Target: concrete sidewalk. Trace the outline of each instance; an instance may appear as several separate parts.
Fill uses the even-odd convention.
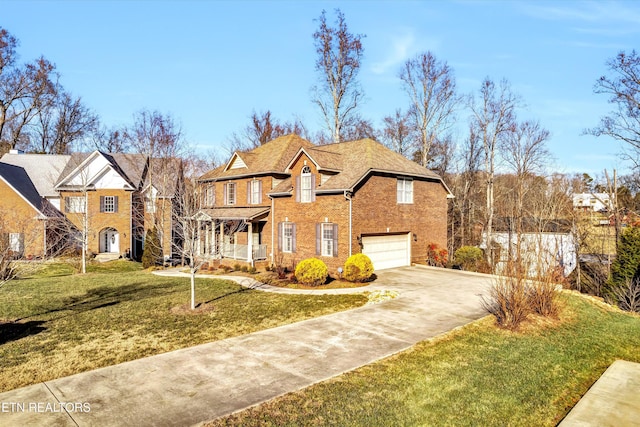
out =
[[[603,374],[574,407],[559,425],[559,427],[628,427],[640,425],[640,364],[621,360],[616,360]]]
[[[0,394],[0,425],[59,426],[115,426],[134,425],[183,426],[201,423],[259,403],[288,392],[297,390],[404,350],[418,342],[444,333],[486,315],[480,304],[479,294],[485,293],[491,282],[490,276],[469,274],[443,269],[405,268],[379,272],[376,287],[398,291],[401,295],[393,300],[246,335],[137,360],[7,392]]]

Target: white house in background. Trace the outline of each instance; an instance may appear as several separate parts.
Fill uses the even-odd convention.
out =
[[[599,211],[608,210],[612,208],[612,203],[609,194],[605,193],[577,193],[573,195],[573,205],[574,209],[580,209],[588,211],[599,212]]]
[[[544,220],[526,217],[523,221],[520,237],[521,252],[524,263],[529,266],[529,277],[535,277],[539,271],[548,272],[560,268],[566,278],[577,266],[576,238],[572,231],[571,221],[566,220]],[[513,219],[509,218],[498,218],[495,223],[492,238],[494,253],[497,257],[496,262],[497,272],[506,267],[511,255],[511,259],[516,258],[518,237]],[[486,239],[481,246],[486,248]]]

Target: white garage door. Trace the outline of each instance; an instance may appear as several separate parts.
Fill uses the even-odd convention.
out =
[[[369,236],[363,236],[362,241],[363,247],[362,252],[368,256],[372,260],[375,270],[379,270],[410,265],[410,257],[409,234],[401,235]]]

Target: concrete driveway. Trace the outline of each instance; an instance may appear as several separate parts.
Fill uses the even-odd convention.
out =
[[[182,426],[201,423],[259,403],[343,373],[404,350],[418,342],[436,336],[484,316],[479,294],[485,293],[491,283],[491,276],[440,269],[413,267],[377,272],[378,278],[368,290],[396,290],[400,296],[392,300],[272,329],[137,360],[7,392],[0,394],[0,425],[50,425],[109,426],[136,425]],[[24,405],[8,407],[5,403],[20,403]]]

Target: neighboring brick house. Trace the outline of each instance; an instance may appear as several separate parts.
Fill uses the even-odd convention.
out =
[[[0,225],[0,251],[2,256],[9,255],[13,257],[40,257],[52,252],[56,248],[59,241],[57,230],[63,218],[57,209],[46,199],[39,194],[24,168],[0,162]]]
[[[147,156],[134,154],[106,153],[95,151],[91,153],[77,153],[67,156],[55,156],[12,153],[4,155],[0,162],[8,164],[20,164],[31,181],[40,182],[40,188],[34,187],[40,197],[51,202],[66,219],[64,226],[71,244],[80,246],[82,230],[87,229],[87,251],[96,254],[110,254],[113,258],[128,254],[135,259],[142,257],[144,230],[152,226],[149,220],[165,216],[164,209],[170,210],[175,206],[172,197],[165,191],[177,185],[150,185],[149,169],[151,163]],[[160,230],[163,235],[172,236],[172,221],[156,221],[166,228]],[[181,166],[171,174],[176,179],[181,178]],[[172,244],[166,244],[165,257],[171,256]],[[155,203],[154,215],[149,216],[148,208]],[[168,199],[168,206],[158,201]],[[48,242],[42,241],[43,247]],[[146,196],[150,202],[145,203]]]
[[[248,152],[235,152],[224,166],[204,174],[199,180],[202,191],[204,207],[198,215],[202,223],[202,253],[213,258],[229,258],[255,263],[294,265],[298,261],[311,257],[321,258],[334,273],[351,254],[362,252],[370,256],[376,269],[381,269],[425,262],[429,242],[446,248],[447,236],[447,199],[451,194],[439,176],[370,139],[318,146],[295,135],[288,135],[276,139]]]

